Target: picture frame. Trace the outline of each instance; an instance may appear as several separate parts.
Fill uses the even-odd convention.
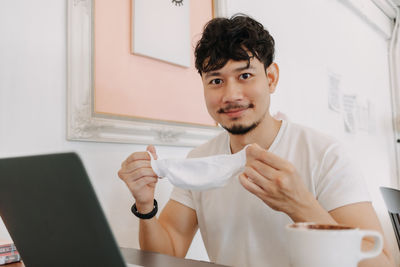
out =
[[[173,146],[197,146],[212,138],[223,130],[219,127],[207,126],[151,119],[96,113],[94,106],[95,102],[94,83],[94,4],[95,0],[68,0],[67,59],[67,140],[104,142],[168,145]],[[213,0],[214,17],[226,17],[226,0]]]
[[[191,21],[193,19],[191,15],[191,6],[194,1],[182,0],[163,1],[157,0],[131,0],[131,51],[133,54],[140,55],[160,60],[183,67],[190,68],[191,66],[192,51],[190,42],[191,38]],[[199,1],[198,3],[207,3],[207,1]],[[159,23],[160,20],[168,23]],[[199,9],[198,13],[202,13]],[[157,20],[154,19],[156,16]]]

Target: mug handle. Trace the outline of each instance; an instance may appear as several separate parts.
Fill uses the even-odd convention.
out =
[[[364,259],[371,258],[373,258],[377,256],[382,252],[383,246],[383,239],[382,235],[378,232],[377,231],[363,230],[359,230],[360,237],[362,242],[362,238],[367,237],[373,237],[374,239],[374,246],[371,250],[365,251],[360,251],[360,261]]]

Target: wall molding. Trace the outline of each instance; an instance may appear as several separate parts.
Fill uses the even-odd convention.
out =
[[[94,42],[93,23],[93,0],[68,0],[68,12],[67,49],[68,53],[67,76],[67,139],[72,140],[102,142],[149,144],[177,146],[196,146],[205,142],[215,136],[223,130],[219,127],[204,126],[181,123],[171,123],[163,121],[129,118],[131,117],[115,116],[98,114],[94,112],[94,93],[93,86],[94,82],[93,73],[93,59],[94,53],[93,46]],[[215,11],[218,15],[219,8]]]

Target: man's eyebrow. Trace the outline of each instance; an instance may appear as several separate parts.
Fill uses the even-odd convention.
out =
[[[253,65],[245,63],[247,64],[243,66],[238,67],[233,70],[235,72],[239,72],[245,70],[253,70],[256,68]],[[222,75],[221,74],[221,73],[217,71],[210,71],[212,72],[207,72],[204,77],[206,78],[210,77],[214,77]]]
[[[255,68],[254,66],[250,64],[246,64],[245,66],[236,68],[237,69],[234,69],[235,72],[239,72],[245,70],[254,70]]]
[[[205,74],[205,78],[212,77],[220,76],[222,74],[219,72],[211,71],[213,72],[208,72]]]

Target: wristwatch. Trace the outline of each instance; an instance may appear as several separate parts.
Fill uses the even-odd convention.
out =
[[[135,202],[131,208],[132,213],[137,217],[141,219],[150,219],[156,215],[158,210],[158,205],[156,199],[154,199],[154,203],[153,210],[150,212],[146,214],[139,213],[136,206],[136,204]]]

